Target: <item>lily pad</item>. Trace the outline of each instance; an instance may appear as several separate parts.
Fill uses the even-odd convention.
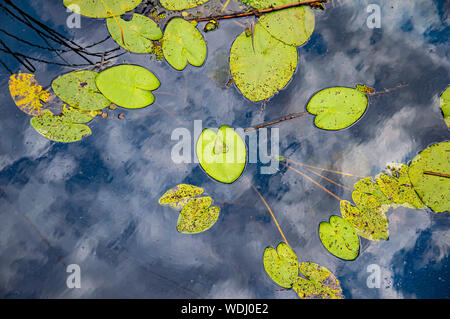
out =
[[[47,138],[54,141],[68,143],[79,141],[85,137],[92,134],[91,130],[88,126],[83,124],[89,122],[93,118],[86,112],[81,110],[70,108],[63,108],[63,114],[58,116],[53,114],[49,111],[44,112],[42,115],[32,118],[30,122],[32,126],[38,133]]]
[[[338,279],[328,269],[317,264],[308,262],[302,262],[299,266],[300,271],[307,279],[300,277],[299,276],[293,287],[301,299],[344,299]]]
[[[93,18],[107,18],[113,16],[119,16],[123,14],[128,11],[135,9],[143,0],[64,0],[64,4],[65,6],[82,15]],[[77,10],[73,10],[71,6],[76,6]]]
[[[391,173],[392,177],[386,174],[379,174],[376,179],[380,188],[387,198],[395,204],[414,209],[420,209],[425,207],[425,206],[418,196],[408,176],[408,165],[392,163],[387,166],[387,170]]]
[[[367,177],[362,179],[355,183],[353,187],[357,191],[368,195],[372,198],[377,202],[379,206],[392,204],[391,203],[391,202],[384,194],[381,190],[377,182],[370,177]],[[355,202],[357,205],[359,204]]]
[[[352,260],[356,259],[359,253],[359,239],[355,229],[349,222],[338,216],[334,215],[330,217],[329,222],[321,222],[319,225],[319,234],[321,242],[328,251],[337,257],[346,260]]]
[[[161,5],[165,8],[169,10],[183,10],[196,7],[209,1],[210,0],[160,0]]]
[[[133,14],[132,20],[128,21],[123,20],[119,17],[115,18],[112,17],[107,19],[107,26],[111,35],[116,42],[125,49],[135,53],[148,53],[153,52],[154,44],[153,46],[153,41],[161,39],[163,35],[161,30],[153,20],[143,15],[137,14]],[[119,22],[119,25],[116,20],[116,18]],[[125,43],[124,45],[123,39]]]
[[[62,100],[73,107],[85,110],[99,110],[109,106],[111,102],[101,94],[96,85],[95,80],[97,73],[90,71],[80,71],[76,72],[71,72],[63,75],[52,81],[52,88],[56,95]]]
[[[360,91],[361,90],[345,87],[332,87],[320,91],[312,97],[307,106],[307,111],[316,116],[314,123],[317,127],[327,130],[338,130],[343,129],[351,125],[361,118],[367,108],[368,102],[367,95]]]
[[[437,213],[450,211],[450,178],[426,174],[423,172],[430,171],[428,172],[450,174],[450,142],[443,142],[434,144],[419,153],[410,163],[408,172],[410,180],[415,190],[424,203],[431,209]]]
[[[171,66],[178,70],[182,70],[186,67],[188,62],[192,65],[198,67],[202,65],[206,59],[207,49],[206,43],[200,32],[192,24],[181,18],[173,18],[168,24],[164,32],[162,50],[163,48],[164,57]]]
[[[180,184],[175,187],[167,191],[163,195],[159,200],[159,204],[163,206],[168,206],[177,210],[181,210],[191,199],[200,195],[205,191],[201,188],[193,185],[185,184]]]
[[[119,65],[107,69],[96,76],[96,84],[101,93],[112,102],[121,107],[133,109],[142,108],[153,103],[155,99],[151,91],[156,89],[160,86],[160,82],[152,72],[142,67],[134,65]]]
[[[271,247],[266,248],[264,252],[263,261],[264,267],[267,273],[273,281],[282,287],[287,288],[292,288],[298,276],[298,263],[297,256],[289,246],[283,242],[278,245],[276,250]]]
[[[225,125],[220,127],[217,133],[210,129],[203,130],[197,142],[197,155],[200,165],[206,172],[209,175],[216,180],[225,183],[232,183],[241,175],[245,167],[247,155],[245,143],[239,135],[232,129]]]
[[[194,234],[199,233],[205,231],[213,226],[217,220],[219,215],[220,209],[215,206],[210,207],[212,202],[211,197],[202,197],[198,198],[193,198],[188,201],[181,211],[178,220],[177,226],[177,230],[182,233],[190,234]]]
[[[444,119],[448,127],[450,128],[450,87],[448,87],[442,94],[440,97],[440,106],[443,113]]]
[[[369,240],[378,241],[381,239],[388,240],[389,236],[389,227],[387,218],[384,211],[386,210],[376,205],[378,204],[373,198],[366,194],[356,191],[354,191],[352,195],[354,201],[357,203],[358,207],[352,206],[350,202],[346,201],[340,201],[341,216],[354,227],[358,235]]]
[[[18,108],[27,114],[34,116],[38,116],[43,114],[43,102],[48,102],[50,99],[50,94],[39,85],[36,80],[34,74],[20,73],[11,75],[9,82],[9,88],[11,96],[15,103]]]
[[[244,32],[234,40],[230,53],[230,68],[231,74],[237,87],[244,96],[251,101],[261,101],[269,98],[286,86],[292,77],[297,66],[297,49],[278,40],[270,35],[260,24],[256,24],[253,35]]]
[[[260,24],[274,37],[279,40],[288,45],[299,46],[305,43],[310,37],[314,30],[315,22],[315,18],[313,10],[307,6],[301,6],[273,12],[263,15],[259,20]]]

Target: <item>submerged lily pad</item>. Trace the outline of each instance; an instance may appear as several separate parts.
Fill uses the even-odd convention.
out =
[[[34,116],[38,116],[43,114],[43,102],[48,102],[50,99],[50,94],[39,85],[36,80],[34,74],[20,73],[11,75],[9,82],[9,88],[11,96],[15,103],[18,108],[27,114]]]
[[[203,130],[197,142],[197,155],[200,164],[207,174],[218,181],[225,183],[232,183],[241,175],[245,167],[247,157],[245,144],[241,137],[232,129],[225,125],[220,127],[217,133],[210,129]]]
[[[97,73],[85,70],[87,71],[76,71],[65,74],[52,81],[52,89],[59,98],[66,103],[74,107],[85,110],[99,110],[109,106],[111,102],[101,94],[96,85],[95,80]]]
[[[264,15],[258,20],[261,24],[272,36],[288,45],[298,46],[304,44],[309,38],[313,32],[315,24],[315,18],[313,10],[307,6],[301,6],[273,12]]]
[[[54,115],[49,111],[44,112],[41,116],[33,117],[30,122],[32,126],[38,133],[47,138],[54,141],[59,142],[69,143],[78,141],[92,134],[91,130],[88,126],[83,124],[89,122],[93,118],[86,112],[81,110],[70,108],[64,108],[61,116]]]
[[[321,222],[319,225],[319,234],[321,242],[328,251],[337,257],[346,260],[352,260],[356,259],[359,253],[359,239],[355,229],[349,222],[338,216],[334,215],[330,217],[329,222]]]
[[[163,194],[159,200],[159,204],[163,206],[168,206],[177,210],[181,210],[187,203],[189,201],[194,197],[201,195],[205,191],[201,188],[193,185],[185,184],[180,184],[175,187],[167,191]]]
[[[173,18],[168,24],[164,32],[163,43],[162,47],[165,59],[173,67],[178,70],[182,70],[186,67],[188,62],[194,66],[201,66],[205,61],[207,50],[206,42],[201,34],[192,24],[181,18]]]
[[[450,128],[450,87],[448,87],[442,94],[440,97],[440,106],[443,113],[444,119],[448,127]]]
[[[376,179],[380,188],[387,198],[395,204],[401,205],[405,207],[416,209],[424,208],[425,206],[418,196],[408,176],[408,166],[404,164],[398,164],[392,163],[386,168],[391,172],[392,176],[385,174],[379,174]]]
[[[308,262],[302,262],[299,266],[300,271],[307,279],[300,277],[299,276],[293,287],[301,299],[344,299],[338,279],[328,269],[317,264]]]
[[[231,74],[237,87],[245,97],[251,101],[261,101],[269,98],[287,85],[291,78],[297,66],[297,49],[278,40],[270,35],[260,24],[256,24],[253,36],[244,32],[234,40],[230,53],[230,68]]]
[[[151,19],[143,15],[137,14],[133,14],[131,21],[126,21],[118,17],[112,17],[107,19],[107,26],[110,33],[114,40],[121,46],[127,50],[137,53],[148,53],[153,52],[154,45],[152,41],[161,39],[163,35],[162,32],[156,23]],[[116,20],[116,18],[119,22],[119,25]]]
[[[113,16],[118,16],[123,14],[128,11],[132,10],[138,6],[143,0],[64,0],[64,5],[74,11],[82,15],[93,18],[107,18]],[[73,8],[77,8],[76,10]]]
[[[142,108],[153,103],[155,99],[151,91],[156,89],[160,86],[160,82],[152,72],[142,67],[134,65],[118,65],[105,70],[96,76],[96,84],[101,93],[111,101],[121,107],[133,109]]]
[[[266,248],[264,252],[263,261],[265,270],[272,280],[282,287],[287,288],[292,288],[298,276],[298,263],[297,256],[289,246],[283,242],[278,245],[276,250],[271,247]]]
[[[366,94],[357,89],[345,87],[332,87],[320,91],[312,97],[307,106],[307,111],[313,115],[317,115],[314,122],[317,127],[327,130],[338,130],[346,128],[356,122],[364,113],[368,104],[368,100]]]
[[[376,201],[368,195],[357,191],[354,191],[352,195],[354,201],[357,203],[358,207],[352,206],[350,202],[346,201],[341,201],[340,204],[341,213],[342,217],[354,227],[358,235],[369,240],[376,241],[381,239],[388,240],[389,236],[389,227],[387,218],[385,214],[385,210],[378,206]]]
[[[415,190],[424,203],[435,212],[450,212],[450,178],[424,174],[426,171],[438,173],[450,174],[450,142],[442,142],[440,143],[434,144],[419,153],[410,163],[408,172],[410,180]]]
[[[182,233],[190,234],[194,234],[199,233],[205,231],[213,226],[217,220],[219,215],[220,209],[215,206],[210,207],[212,203],[211,197],[202,197],[198,198],[193,198],[187,202],[181,211],[179,216],[177,226],[177,230]]]
[[[160,0],[161,5],[165,8],[169,10],[183,10],[196,7],[209,1],[210,0]]]

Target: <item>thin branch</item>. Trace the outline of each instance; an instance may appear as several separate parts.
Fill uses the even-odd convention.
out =
[[[301,112],[303,113],[292,114],[284,117],[278,120],[273,121],[261,124],[251,127],[244,129],[244,132],[247,132],[260,129],[261,128],[269,126],[280,123],[281,122],[297,118],[301,117],[310,113],[306,112]]]
[[[279,163],[286,167],[301,175],[306,178],[317,186],[338,200],[340,201],[344,200],[323,186],[319,183],[314,180],[310,177],[302,172],[292,167],[287,165],[282,162]]]
[[[289,246],[290,246],[287,241],[285,236],[281,229],[281,228],[276,219],[270,207],[267,203],[262,195],[253,184],[252,187],[259,196],[268,210],[272,217],[285,243]]]
[[[295,164],[306,167],[311,168],[318,170],[329,172],[346,176],[349,176],[359,178],[364,178],[367,176],[362,176],[349,173],[342,172],[329,169],[321,168],[316,166],[304,164],[293,160],[285,157],[282,157],[282,159]]]
[[[429,171],[424,171],[424,174],[437,176],[442,177],[450,178],[450,174],[441,173]]]
[[[335,185],[344,189],[345,190],[352,191],[351,189],[330,179],[325,176],[318,173],[309,168],[305,168],[307,171],[313,174],[322,178]]]
[[[249,11],[250,12],[243,12],[225,15],[217,15],[208,17],[194,18],[187,21],[194,21],[198,22],[214,20],[220,20],[237,18],[251,16],[259,16],[265,13],[267,13],[281,10],[300,6],[305,5],[310,5],[316,3],[325,3],[329,0],[307,0],[305,1],[301,1],[294,3],[283,5],[272,7],[266,9]]]

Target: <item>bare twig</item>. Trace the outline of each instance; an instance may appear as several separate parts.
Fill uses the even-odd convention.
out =
[[[244,132],[247,132],[260,129],[261,128],[269,126],[280,123],[281,122],[297,118],[301,117],[310,113],[306,112],[301,112],[303,113],[298,113],[289,115],[282,118],[278,120],[273,121],[261,124],[251,127],[244,129]]]
[[[437,176],[442,177],[450,178],[450,174],[441,173],[429,171],[424,171],[424,174]]]
[[[259,16],[265,13],[267,13],[281,10],[300,6],[305,5],[311,5],[317,3],[325,3],[329,0],[308,0],[304,1],[301,1],[294,3],[272,7],[266,9],[249,11],[250,12],[243,12],[231,14],[197,18],[190,19],[187,21],[194,21],[198,22],[214,20],[220,20],[237,18],[251,16]]]

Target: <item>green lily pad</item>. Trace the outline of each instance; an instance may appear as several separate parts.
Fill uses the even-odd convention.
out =
[[[205,191],[201,188],[193,185],[185,184],[180,184],[175,187],[167,191],[163,194],[159,200],[159,204],[163,206],[168,206],[177,210],[181,210],[191,199],[200,195]]]
[[[448,87],[442,94],[440,97],[440,106],[443,113],[444,119],[448,127],[450,128],[450,87]]]
[[[54,115],[49,111],[44,112],[42,115],[32,118],[30,122],[32,126],[38,133],[47,138],[54,141],[59,142],[69,143],[78,141],[92,134],[91,130],[88,126],[83,124],[88,122],[93,119],[87,112],[71,108],[63,108],[63,114],[58,116]]]
[[[198,67],[202,65],[206,59],[207,49],[206,43],[200,32],[192,24],[181,18],[173,18],[168,24],[164,32],[162,50],[163,48],[164,57],[171,66],[178,70],[182,70],[186,67],[188,62],[192,65]]]
[[[378,206],[386,205],[390,205],[391,201],[387,198],[381,190],[376,181],[375,181],[370,177],[366,177],[356,182],[353,186],[355,190],[368,195],[380,205]],[[355,202],[357,205],[359,204]]]
[[[272,280],[282,287],[287,288],[292,288],[298,276],[298,263],[297,256],[289,246],[283,242],[278,245],[276,250],[271,247],[266,248],[264,252],[263,258],[263,262],[265,270]]]
[[[387,218],[385,214],[386,209],[381,208],[373,198],[366,194],[356,191],[354,191],[352,195],[354,202],[357,203],[358,207],[352,206],[350,202],[346,201],[340,201],[341,216],[354,227],[358,235],[369,240],[378,241],[381,239],[388,240],[389,236],[389,227]]]
[[[424,174],[426,171],[438,173],[450,174],[450,142],[443,142],[434,144],[419,153],[410,163],[408,172],[411,183],[421,199],[429,208],[438,213],[450,211],[450,178]]]
[[[423,209],[425,206],[418,196],[408,176],[408,166],[404,164],[399,164],[391,163],[387,168],[392,176],[385,174],[379,174],[376,179],[380,188],[387,198],[395,204],[414,209]]]
[[[178,220],[177,226],[177,230],[182,233],[190,234],[194,234],[199,233],[205,231],[213,226],[217,220],[219,215],[220,209],[215,206],[210,207],[212,202],[211,197],[203,197],[199,198],[193,198],[188,201],[181,211]]]
[[[79,8],[79,12],[75,10],[72,10],[82,15],[93,18],[107,18],[113,16],[119,16],[123,14],[128,11],[135,9],[143,0],[64,0],[64,5],[69,8],[72,6],[76,6]]]
[[[225,183],[232,183],[241,175],[245,167],[247,155],[245,143],[239,135],[232,129],[225,125],[220,127],[217,133],[210,129],[204,129],[201,134],[197,142],[197,155],[200,164],[206,173],[216,180]]]
[[[359,239],[355,229],[349,222],[338,216],[334,215],[330,217],[330,222],[321,222],[319,225],[319,236],[322,243],[327,250],[335,256],[345,260],[352,260],[356,259],[359,253]]]
[[[96,84],[101,93],[111,101],[121,107],[133,109],[142,108],[153,103],[155,98],[151,91],[156,89],[160,86],[160,82],[152,72],[142,67],[134,65],[118,65],[105,70],[96,76]]]
[[[345,87],[332,87],[320,91],[314,95],[308,103],[307,108],[308,112],[316,116],[314,123],[317,127],[327,130],[338,130],[346,128],[356,122],[364,113],[368,104],[368,100],[366,94],[357,89]]]
[[[52,81],[52,88],[56,95],[63,101],[73,107],[85,110],[99,110],[109,106],[111,102],[101,94],[96,85],[95,80],[97,73],[90,71],[75,71],[63,75]]]
[[[116,42],[125,49],[135,53],[148,53],[153,52],[154,44],[153,46],[153,41],[161,39],[163,35],[162,32],[156,23],[151,19],[143,15],[137,14],[133,14],[131,21],[125,21],[119,17],[115,18],[112,17],[107,19],[107,26],[111,35]],[[121,27],[123,32],[123,38],[122,36]],[[116,20],[116,18],[119,22],[119,25]],[[123,39],[125,41],[124,45]]]
[[[315,18],[313,10],[307,6],[301,6],[273,12],[263,15],[259,20],[260,24],[274,37],[279,40],[288,45],[299,46],[305,43],[310,37],[313,32],[315,25]]]
[[[269,98],[286,86],[292,77],[297,66],[297,49],[278,40],[270,35],[260,24],[256,24],[253,36],[245,31],[234,40],[230,53],[230,68],[231,74],[237,87],[244,96],[251,101],[261,101]]]
[[[210,0],[160,0],[161,5],[165,8],[169,10],[183,10],[196,7],[205,3],[209,1]]]
[[[308,262],[302,262],[299,266],[300,271],[307,279],[299,277],[293,286],[294,291],[296,291],[300,298],[305,299],[344,299],[338,279],[328,269],[317,264]]]

